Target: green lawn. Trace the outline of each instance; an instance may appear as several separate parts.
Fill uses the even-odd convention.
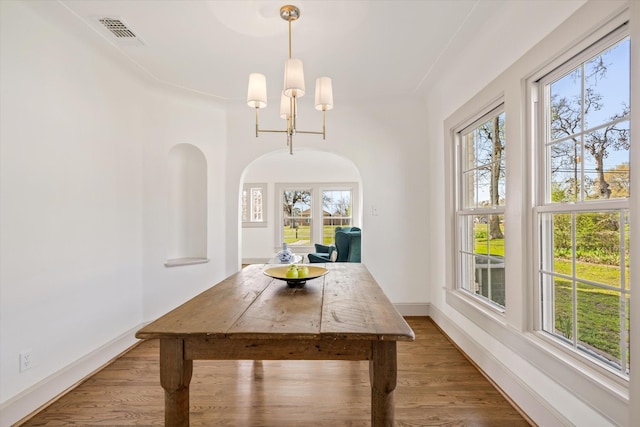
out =
[[[290,245],[311,245],[316,242],[311,242],[311,233],[310,226],[306,225],[300,225],[297,229],[289,227],[284,227],[284,241]],[[341,225],[324,225],[323,236],[323,244],[330,245],[334,243],[335,228]],[[342,226],[348,226],[347,224]]]
[[[576,291],[577,301],[578,341],[594,351],[604,355],[611,360],[620,360],[620,292],[604,289],[578,282]],[[572,323],[573,315],[572,286],[571,281],[560,279],[555,279],[555,327],[557,332],[571,339],[573,327]],[[620,267],[601,263],[582,262],[578,261],[576,265],[576,272],[578,279],[607,284],[611,286],[619,286],[620,280]],[[475,253],[504,256],[504,239],[487,239],[487,224],[475,224]],[[556,258],[554,265],[554,272],[572,276],[572,265],[571,260]],[[629,276],[629,267],[626,271],[627,279]]]
[[[586,345],[604,353],[614,360],[620,360],[620,324],[619,317],[620,303],[619,296],[613,292],[592,287],[578,282],[577,287],[577,298],[578,340]],[[572,338],[572,309],[573,305],[571,293],[572,286],[570,281],[562,280],[555,280],[555,327],[558,332],[570,339]]]
[[[621,308],[620,291],[608,290],[578,282],[576,286],[578,330],[578,340],[586,345],[606,354],[609,358],[619,361],[620,357],[620,312]],[[560,279],[555,279],[555,329],[567,338],[572,338],[572,311],[573,303],[571,293],[572,286],[571,281]],[[577,262],[578,278],[608,284],[612,286],[619,286],[619,271],[616,267],[605,265]],[[567,260],[556,259],[554,266],[556,272],[571,275],[571,261]],[[627,307],[627,328],[629,312]]]
[[[284,229],[284,240],[287,244],[295,246],[308,245],[312,245],[311,238],[311,233],[310,226],[306,225],[301,225],[296,228],[286,227]]]
[[[494,239],[490,240],[485,237],[481,238],[475,238],[475,253],[480,254],[486,254],[493,255],[504,256],[504,239]]]

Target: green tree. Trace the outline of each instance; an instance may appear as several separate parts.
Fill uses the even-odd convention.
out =
[[[605,180],[610,184],[611,196],[613,197],[620,198],[629,197],[630,193],[630,166],[629,162],[624,162],[605,172]]]
[[[629,150],[630,146],[629,129],[621,125],[617,120],[630,116],[630,107],[625,105],[620,113],[613,115],[610,119],[611,124],[602,129],[596,130],[589,133],[586,138],[585,145],[585,149],[596,159],[597,187],[597,193],[599,198],[610,198],[612,191],[609,184],[605,178],[604,160],[608,155],[610,149],[617,150]]]
[[[480,126],[479,131],[482,146],[482,142],[488,142],[487,158],[481,160],[488,165],[485,169],[489,174],[489,191],[490,202],[491,206],[498,206],[500,202],[500,196],[499,189],[500,179],[505,175],[503,157],[505,148],[504,139],[504,115],[497,115],[491,120]],[[489,215],[489,239],[503,239],[504,235],[500,226],[500,215]]]
[[[311,202],[311,195],[310,191],[298,190],[285,190],[283,194],[283,209],[285,216],[292,219],[283,225],[288,225],[292,228],[296,228],[298,225],[295,218],[300,216],[301,211],[300,206],[310,206]]]

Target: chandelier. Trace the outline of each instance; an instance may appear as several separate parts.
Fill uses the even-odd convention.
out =
[[[249,107],[255,108],[256,114],[255,125],[256,137],[262,132],[286,133],[289,152],[293,155],[293,136],[297,134],[313,134],[322,135],[324,140],[326,136],[325,127],[325,112],[333,108],[333,102],[332,83],[330,77],[320,77],[316,80],[315,95],[315,109],[322,111],[322,131],[305,131],[297,129],[296,125],[297,115],[297,102],[305,93],[305,86],[302,60],[292,58],[291,37],[291,23],[300,17],[300,11],[296,6],[286,5],[280,8],[280,17],[288,22],[288,36],[289,54],[288,59],[285,63],[284,82],[284,87],[281,94],[280,111],[280,117],[286,120],[286,129],[282,130],[259,129],[259,109],[267,107],[266,75],[258,73],[250,73],[247,100]]]

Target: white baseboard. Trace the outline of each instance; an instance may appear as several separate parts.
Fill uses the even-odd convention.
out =
[[[9,427],[13,424],[23,419],[49,403],[68,390],[74,387],[80,382],[102,368],[139,341],[134,336],[136,331],[140,329],[143,325],[138,325],[109,342],[97,348],[93,351],[57,372],[38,382],[0,405],[0,427]]]
[[[430,303],[397,303],[393,304],[397,311],[403,316],[429,316],[430,312]]]
[[[472,337],[444,314],[436,306],[430,305],[430,317],[465,353],[482,370],[483,374],[491,378],[490,372],[500,372],[500,381],[491,380],[506,393],[510,391],[509,398],[515,395],[520,396],[518,400],[513,399],[514,403],[519,406],[531,419],[539,425],[552,426],[568,426],[573,424],[554,408],[541,396],[525,383],[514,373],[483,347]]]
[[[269,258],[243,258],[242,260],[242,264],[264,264],[268,262]]]

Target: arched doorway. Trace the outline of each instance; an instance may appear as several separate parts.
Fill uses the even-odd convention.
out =
[[[314,242],[321,243],[323,231],[330,232],[326,225],[326,216],[332,213],[327,200],[329,192],[334,195],[340,189],[349,189],[353,197],[349,214],[353,225],[362,226],[362,187],[360,174],[354,163],[349,159],[331,152],[305,148],[298,148],[292,157],[286,150],[280,150],[263,155],[247,166],[242,174],[240,195],[241,207],[241,252],[242,263],[257,263],[264,262],[270,258],[280,249],[282,241],[297,242],[293,250],[303,253],[312,248]],[[299,188],[313,193],[315,207],[308,206],[309,210],[314,209],[314,216],[307,212],[297,212],[310,224],[313,231],[299,229],[291,230],[285,228],[292,226],[283,219],[282,190],[282,188]],[[253,197],[259,188],[263,188],[261,212],[264,220],[257,225],[245,220],[255,213],[252,205]],[[299,232],[295,239],[293,235],[295,231]],[[312,226],[314,220],[316,225]]]

